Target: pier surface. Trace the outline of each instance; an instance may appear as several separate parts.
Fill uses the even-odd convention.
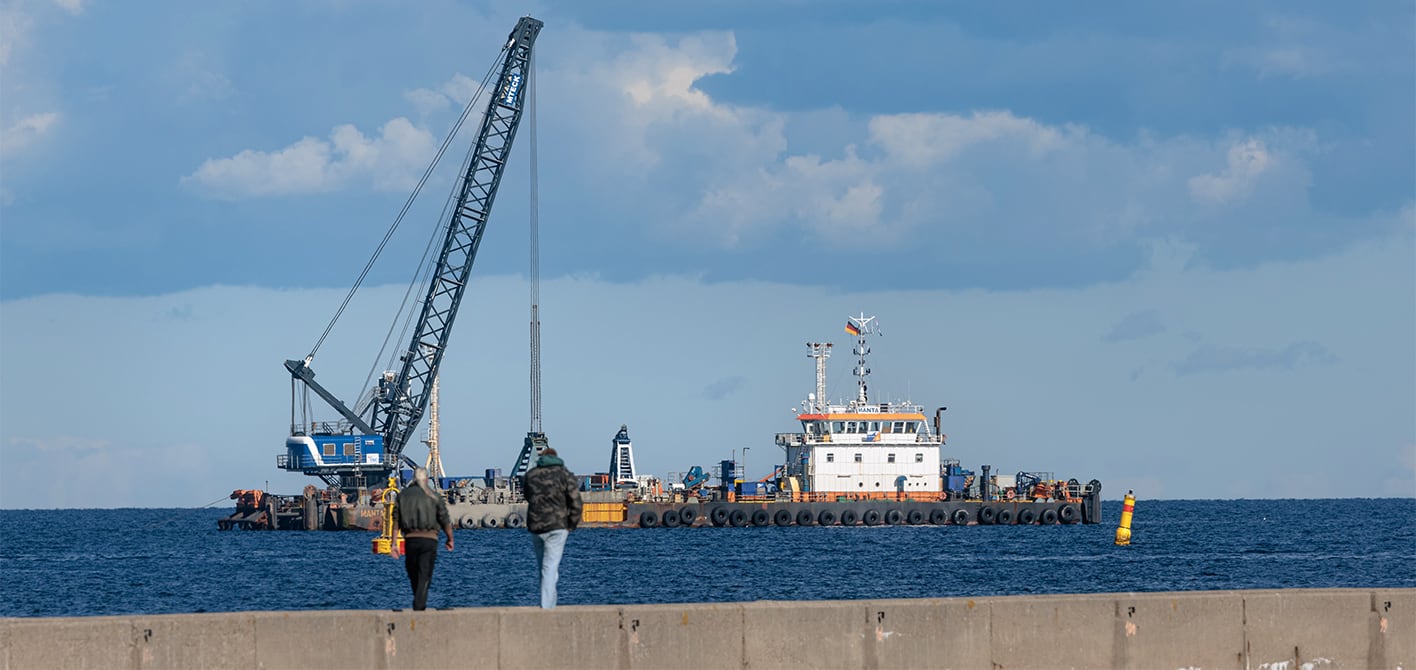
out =
[[[407,611],[309,611],[0,619],[0,669],[13,670],[44,668],[578,668],[1009,668],[1290,668],[1416,668],[1416,589],[1286,589],[1268,590],[1051,595],[934,599],[638,605],[565,606],[549,611],[526,607]]]

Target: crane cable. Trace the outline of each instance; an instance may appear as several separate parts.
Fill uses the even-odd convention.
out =
[[[366,376],[363,388],[368,389],[355,410],[356,414],[362,414],[375,399],[375,391],[372,381],[386,352],[394,340],[402,341],[407,338],[419,310],[408,309],[414,289],[428,285],[436,264],[433,259],[437,243],[445,237],[447,229],[452,225],[450,213],[455,206],[461,187],[461,179],[453,181],[438,220],[447,223],[433,229],[425,246],[425,251],[416,269],[386,334],[385,338]],[[474,157],[476,146],[475,142],[468,147],[462,162],[462,174],[466,174]],[[483,82],[464,111],[464,119],[487,85],[488,79],[484,78]],[[397,354],[390,353],[385,368],[392,368]],[[403,321],[403,327],[395,338],[394,333],[401,317]]]
[[[484,76],[476,92],[447,136],[394,220],[325,329],[308,355],[312,359],[326,339],[369,273],[373,265],[391,238],[456,135],[490,80],[492,73],[503,59],[509,45],[502,47],[497,58]]]
[[[531,432],[542,433],[541,416],[540,333],[539,310],[540,283],[538,213],[538,167],[537,162],[538,146],[536,116],[536,91],[535,54],[533,50],[528,64],[529,82],[527,106],[530,128],[530,205],[529,210],[530,248],[531,360],[530,386],[531,398]]]

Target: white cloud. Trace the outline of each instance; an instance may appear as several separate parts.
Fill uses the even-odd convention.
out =
[[[405,190],[411,187],[419,171],[434,154],[432,134],[401,117],[385,123],[378,137],[368,138],[352,125],[342,125],[332,129],[329,141],[306,137],[291,145],[273,152],[246,150],[228,158],[206,160],[193,174],[182,179],[183,184],[209,196],[227,199],[323,192],[335,190],[365,179],[380,190]]]
[[[7,158],[12,157],[15,153],[24,151],[41,138],[59,121],[59,114],[55,112],[46,112],[27,116],[4,130],[0,137],[0,152]]]
[[[891,161],[903,166],[921,168],[952,159],[967,147],[983,143],[999,143],[1003,140],[1012,140],[1028,151],[1035,154],[1062,148],[1064,131],[1041,124],[1034,120],[1015,116],[1007,111],[973,112],[970,116],[934,113],[919,113],[878,116],[871,119],[869,125],[871,141],[885,151]]]
[[[1191,177],[1188,183],[1192,197],[1200,201],[1218,204],[1242,198],[1249,194],[1258,178],[1270,169],[1276,161],[1262,141],[1251,138],[1231,146],[1227,154],[1227,164],[1224,170],[1217,174],[1204,174]]]
[[[54,0],[54,3],[70,14],[76,16],[82,14],[84,7],[83,8],[84,0]]]
[[[0,67],[7,67],[15,49],[26,44],[33,24],[32,20],[20,10],[19,5],[15,3],[8,3],[0,7]]]
[[[876,247],[899,247],[926,230],[1049,248],[1096,249],[1172,236],[1199,239],[1229,225],[1279,225],[1212,204],[1251,202],[1284,214],[1288,226],[1322,219],[1307,206],[1308,173],[1301,157],[1315,145],[1314,134],[1304,129],[1264,128],[1239,137],[1158,137],[1147,131],[1130,138],[1111,138],[1079,125],[1047,123],[1006,110],[940,111],[859,116],[836,122],[833,134],[814,136],[810,152],[788,143],[800,126],[818,124],[822,110],[787,112],[716,101],[699,87],[704,78],[732,75],[737,46],[730,33],[702,33],[673,40],[639,35],[627,42],[596,34],[578,34],[560,49],[574,49],[575,57],[545,60],[556,67],[543,73],[546,123],[557,124],[556,136],[574,138],[576,151],[554,167],[590,194],[611,189],[622,196],[601,205],[603,218],[642,223],[647,233],[681,244],[747,248],[785,232],[836,248],[850,248],[866,233]]]

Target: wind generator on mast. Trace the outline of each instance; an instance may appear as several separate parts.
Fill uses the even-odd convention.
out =
[[[540,342],[539,299],[539,255],[537,155],[538,143],[535,119],[536,99],[535,93],[534,58],[533,53],[528,67],[527,114],[530,120],[530,190],[529,221],[530,241],[529,247],[530,319],[529,329],[530,349],[530,425],[521,450],[511,474],[513,481],[518,481],[531,468],[535,461],[550,444],[542,428]]]

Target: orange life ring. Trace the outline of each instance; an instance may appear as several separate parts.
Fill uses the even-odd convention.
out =
[[[1015,496],[1015,489],[1010,487],[1006,491],[1006,500],[1013,500]]]

